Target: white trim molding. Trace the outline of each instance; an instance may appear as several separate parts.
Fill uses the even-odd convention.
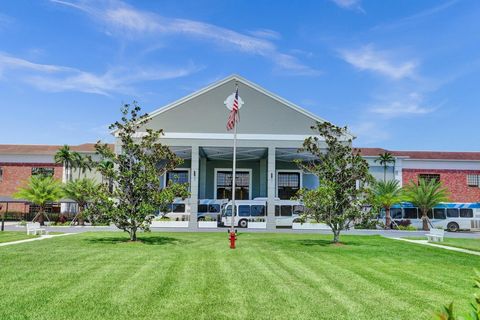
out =
[[[253,199],[252,198],[252,169],[250,168],[238,168],[237,167],[236,172],[248,172],[249,174],[249,200]],[[214,199],[217,200],[217,172],[219,171],[223,171],[232,172],[232,168],[214,168]]]

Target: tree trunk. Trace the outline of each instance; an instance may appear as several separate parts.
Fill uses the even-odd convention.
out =
[[[386,174],[387,168],[388,167],[384,166],[384,182],[386,182]]]
[[[429,228],[428,221],[428,217],[426,213],[426,210],[422,210],[422,221],[423,229],[424,231],[428,231],[430,230]]]
[[[334,243],[339,243],[340,234],[340,230],[333,230],[334,235],[333,242]]]
[[[41,226],[42,226],[46,225],[44,223],[44,216],[43,209],[39,209],[41,210],[38,215],[38,222],[39,222]]]
[[[385,222],[385,229],[391,229],[391,223],[390,208],[388,207],[389,208],[385,208],[385,215],[386,213]]]
[[[133,229],[130,229],[129,233],[130,237],[130,241],[137,241],[136,228],[131,228]]]
[[[83,216],[84,205],[80,205],[78,206],[79,210],[78,215],[78,219],[79,225],[84,226],[85,224],[85,222]]]

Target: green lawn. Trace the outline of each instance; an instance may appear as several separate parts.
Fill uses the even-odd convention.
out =
[[[126,233],[86,233],[0,248],[0,319],[266,319],[431,319],[434,311],[453,300],[459,311],[466,311],[474,293],[472,278],[480,263],[480,257],[373,236],[342,236],[345,246],[331,246],[329,236],[298,234],[239,234],[238,249],[228,250],[227,233],[153,233],[140,236],[144,243],[128,243]]]
[[[480,251],[480,238],[472,239],[473,238],[466,239],[468,238],[444,238],[444,242],[435,242],[435,244],[443,245],[448,246],[466,249],[474,251]],[[407,239],[420,240],[424,240],[427,238],[425,237],[406,237]]]
[[[27,239],[36,237],[38,236],[32,235],[28,235],[27,236],[26,231],[2,231],[4,232],[0,232],[0,243],[9,242],[14,241]]]

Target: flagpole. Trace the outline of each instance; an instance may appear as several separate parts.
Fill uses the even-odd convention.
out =
[[[234,131],[233,140],[233,156],[232,177],[232,213],[231,228],[231,232],[234,232],[234,223],[236,215],[235,195],[236,191],[236,150],[237,130],[237,126],[236,119],[237,115],[235,115]]]

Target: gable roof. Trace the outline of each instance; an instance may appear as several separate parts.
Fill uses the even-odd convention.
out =
[[[198,96],[214,89],[228,82],[233,80],[241,83],[264,94],[277,101],[307,116],[316,121],[323,122],[327,121],[291,102],[275,94],[270,92],[258,85],[236,74],[233,74],[225,78],[209,85],[189,95],[171,103],[163,107],[157,109],[149,114],[149,119],[176,107],[183,103],[193,99]]]

